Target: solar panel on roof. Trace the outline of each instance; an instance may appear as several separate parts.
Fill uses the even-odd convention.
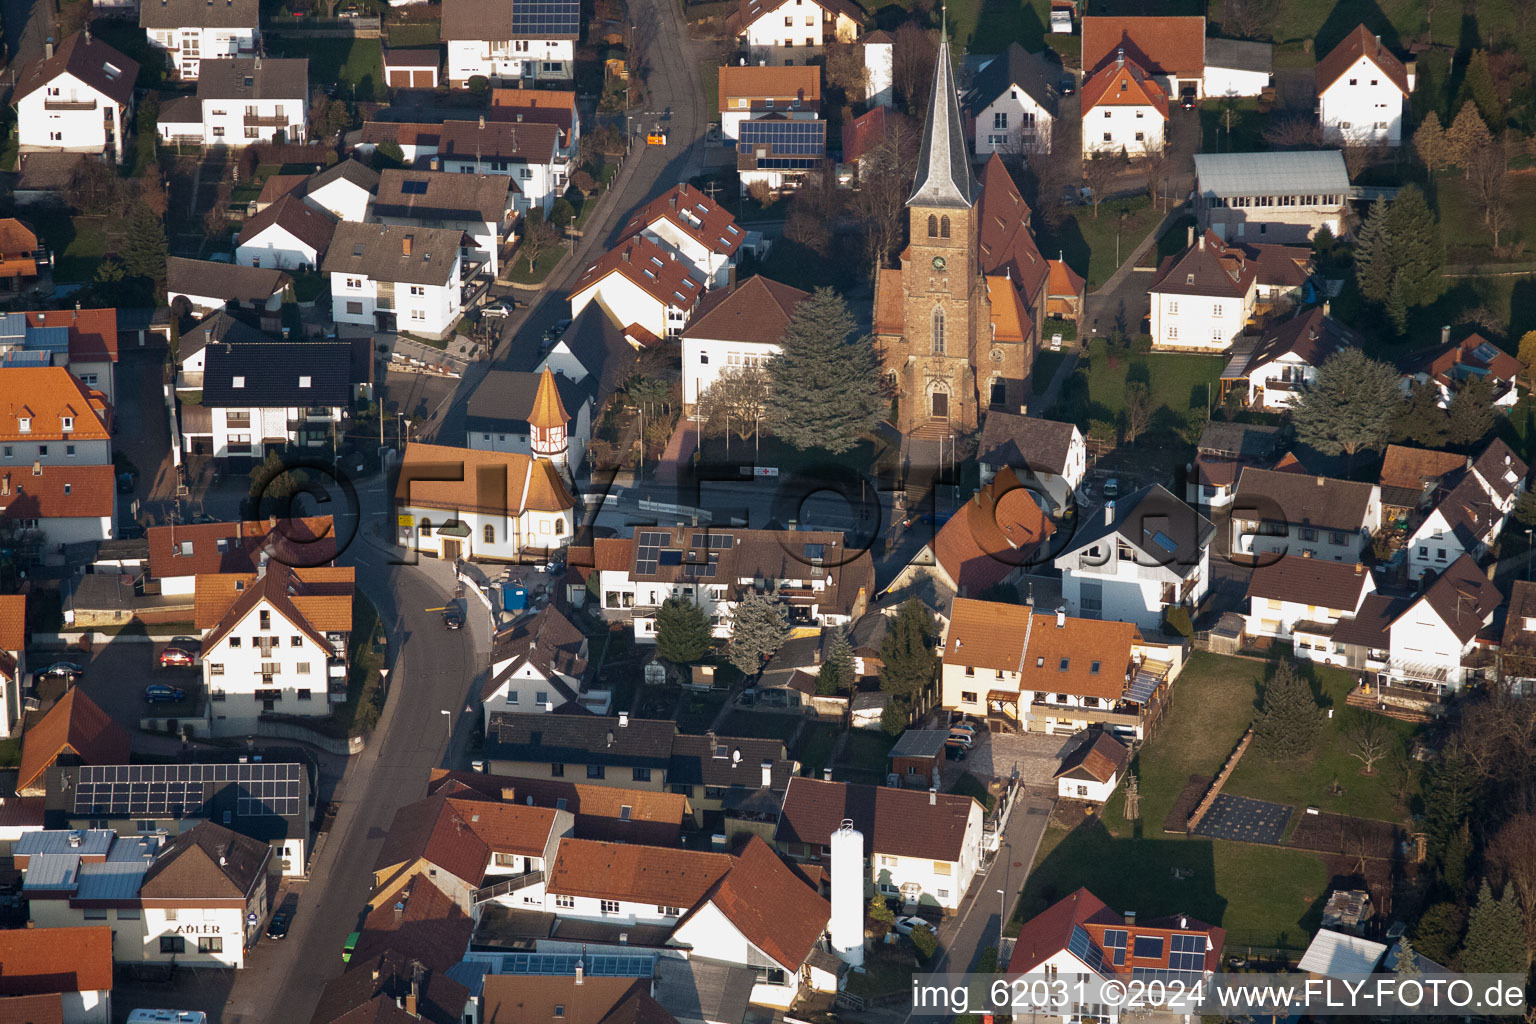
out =
[[[1174,934],[1171,938],[1171,951],[1169,961],[1170,968],[1179,971],[1199,971],[1203,969],[1205,957],[1206,937],[1202,935],[1188,934]]]
[[[682,564],[682,551],[677,549],[664,549],[659,551],[659,564],[663,566],[676,566]]]
[[[1161,936],[1153,936],[1139,935],[1134,938],[1132,956],[1141,959],[1161,959],[1163,955],[1164,941]]]
[[[580,7],[579,0],[515,0],[512,13],[512,31],[514,35],[579,35]]]
[[[206,804],[220,783],[233,783],[239,787],[236,803],[237,815],[293,815],[301,813],[301,765],[269,763],[226,764],[81,766],[73,802],[75,815],[115,817],[127,816],[179,818],[207,816]]]
[[[1165,533],[1161,531],[1157,531],[1153,536],[1153,540],[1158,546],[1171,553],[1177,549],[1177,544]]]
[[[751,155],[755,146],[771,146],[771,155],[775,157],[819,157],[824,155],[826,141],[825,122],[818,120],[749,120],[741,123],[738,132],[738,153]]]
[[[1113,963],[1117,966],[1122,966],[1125,960],[1128,932],[1123,929],[1107,929],[1104,933],[1104,949],[1110,953]]]
[[[1149,701],[1156,690],[1159,682],[1158,677],[1148,673],[1138,673],[1124,691],[1121,698],[1135,704],[1145,704]]]
[[[1079,925],[1075,925],[1069,940],[1069,951],[1092,970],[1103,974],[1104,968],[1102,953],[1087,931]]]
[[[636,575],[643,575],[654,574],[657,570],[659,549],[661,545],[667,541],[667,533],[649,531],[637,534]]]

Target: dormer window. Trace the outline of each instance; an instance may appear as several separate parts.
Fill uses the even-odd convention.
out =
[[[69,432],[73,430],[74,422],[74,418],[71,416],[64,416],[62,419],[62,430],[65,432]]]
[[[20,417],[18,421],[18,428],[21,433],[29,433],[31,429],[31,417]]]
[[[303,388],[310,388],[312,384],[312,377],[308,375],[303,375],[299,377],[298,387]]]
[[[246,378],[243,376],[233,376],[231,384],[232,388],[243,389],[245,385]]]

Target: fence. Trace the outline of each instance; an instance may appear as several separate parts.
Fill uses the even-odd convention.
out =
[[[375,16],[352,18],[313,19],[307,18],[301,19],[276,17],[268,20],[267,30],[270,35],[297,38],[380,38],[382,34],[382,19]]]

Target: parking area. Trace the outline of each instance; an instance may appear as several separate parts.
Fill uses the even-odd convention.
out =
[[[201,667],[161,667],[159,657],[166,644],[146,642],[140,638],[118,638],[89,652],[71,651],[55,657],[39,652],[32,655],[32,663],[44,666],[56,660],[69,660],[85,669],[75,684],[132,736],[134,750],[144,752],[164,752],[169,739],[140,733],[137,723],[146,715],[158,718],[191,718],[200,711],[203,693]],[[146,687],[165,687],[159,692],[170,698],[180,692],[182,699],[162,699],[152,703],[146,699]]]
[[[981,777],[1010,777],[1016,767],[1024,786],[1054,786],[1053,777],[1062,757],[1074,744],[1070,737],[1025,733],[1021,734],[983,732],[964,762],[946,761],[945,776],[952,770],[967,771]]]

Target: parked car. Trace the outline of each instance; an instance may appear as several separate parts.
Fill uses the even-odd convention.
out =
[[[897,918],[893,925],[893,929],[899,934],[909,936],[918,927],[932,927],[926,919],[915,915],[909,915]]]
[[[1104,484],[1102,488],[1102,496],[1106,501],[1114,499],[1119,496],[1120,490],[1120,484],[1117,478],[1110,478]]]
[[[186,700],[187,695],[186,691],[180,688],[163,684],[151,684],[145,688],[144,695],[146,703],[177,703]]]
[[[443,617],[445,628],[451,630],[461,630],[464,624],[464,618],[463,613],[454,607],[444,608]]]
[[[569,318],[558,320],[545,331],[544,338],[547,341],[552,342],[560,338],[571,325],[572,321]]]
[[[168,642],[168,646],[175,647],[195,655],[201,653],[202,643],[200,639],[189,636],[172,636]]]
[[[343,963],[350,963],[350,961],[360,938],[360,932],[354,931],[348,935],[345,941],[342,954]]]
[[[504,319],[512,316],[512,307],[510,302],[498,302],[489,303],[482,307],[480,311],[482,318],[497,318]]]
[[[83,673],[83,669],[79,664],[61,660],[50,665],[40,671],[39,675],[46,678],[71,678]]]
[[[978,730],[977,724],[962,714],[956,714],[952,720],[949,727],[952,734],[957,730],[963,730],[974,735]]]
[[[133,494],[136,484],[136,474],[130,471],[126,471],[117,474],[117,490],[119,494]]]
[[[339,16],[345,19],[354,19],[359,17],[361,12],[356,4],[349,4],[346,8],[342,10]]]
[[[1185,86],[1181,89],[1180,98],[1180,106],[1186,110],[1193,110],[1196,104],[1196,94],[1193,86]]]
[[[292,920],[292,913],[285,911],[279,911],[273,915],[265,934],[269,939],[280,940],[286,937]]]
[[[177,647],[169,646],[161,651],[159,658],[159,664],[161,668],[182,667],[192,667],[195,663],[195,657],[192,653]]]
[[[1058,84],[1058,91],[1061,96],[1069,96],[1075,93],[1076,89],[1076,83],[1075,78],[1069,75],[1061,78]]]

